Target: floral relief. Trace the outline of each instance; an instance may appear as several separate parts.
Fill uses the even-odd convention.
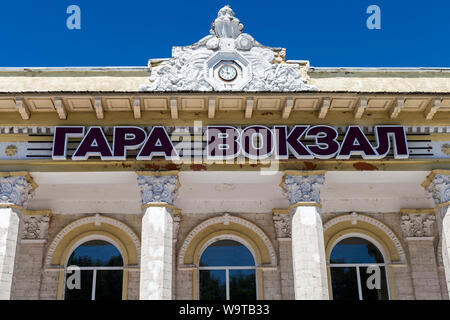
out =
[[[27,181],[25,177],[21,176],[15,177],[0,177],[0,204],[12,204],[24,207],[26,207],[28,200],[32,197],[34,193],[31,184]]]
[[[231,7],[225,6],[219,11],[217,19],[213,22],[210,34],[192,45],[184,47],[174,47],[172,51],[172,58],[161,62],[151,68],[150,84],[141,85],[140,91],[207,91],[224,90],[215,86],[208,78],[207,61],[219,53],[229,54],[231,52],[245,60],[251,70],[250,75],[244,85],[235,89],[247,91],[274,91],[278,92],[295,91],[314,91],[318,89],[306,83],[306,79],[302,78],[299,64],[285,62],[285,49],[266,47],[257,42],[251,35],[242,32],[243,26],[235,16]]]
[[[403,214],[401,220],[401,227],[403,232],[406,237],[429,237],[433,236],[434,232],[434,228],[435,218],[434,214]]]
[[[173,204],[174,195],[178,187],[178,177],[175,175],[171,176],[138,176],[138,184],[140,188],[141,192],[142,200],[142,204],[146,204],[148,203],[155,202]]]
[[[293,204],[300,202],[313,202],[320,203],[320,187],[324,184],[325,180],[324,175],[305,176],[301,176],[287,175],[284,181],[284,191],[290,203]]]
[[[32,240],[45,239],[47,235],[49,225],[50,217],[46,215],[41,215],[37,216],[25,216],[24,219],[23,235],[22,237],[23,239]]]

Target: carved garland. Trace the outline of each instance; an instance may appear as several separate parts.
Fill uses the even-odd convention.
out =
[[[432,237],[434,233],[434,229],[435,217],[434,213],[432,214],[403,214],[401,218],[401,227],[405,237],[409,238],[410,237]]]
[[[104,223],[112,225],[120,229],[129,235],[135,245],[137,252],[139,258],[140,256],[140,242],[137,236],[128,226],[121,222],[115,219],[103,216],[98,214],[93,216],[82,218],[71,223],[58,233],[54,239],[49,247],[48,252],[46,258],[46,266],[50,266],[53,255],[61,240],[69,233],[73,230],[83,225],[93,223],[97,225]]]
[[[267,248],[269,252],[271,262],[271,266],[276,266],[276,258],[275,251],[270,240],[264,232],[264,231],[254,224],[242,218],[225,214],[224,215],[212,218],[205,221],[196,226],[188,235],[185,240],[181,248],[179,256],[179,265],[182,266],[184,265],[184,259],[186,251],[189,246],[198,233],[212,225],[221,223],[227,225],[232,222],[246,227],[256,233],[263,241]]]
[[[273,220],[277,237],[277,240],[280,240],[291,239],[291,215],[287,214],[274,213],[273,218]]]
[[[373,225],[377,227],[383,231],[391,240],[394,244],[397,250],[399,256],[402,263],[406,263],[406,258],[404,250],[399,240],[393,231],[383,223],[371,217],[365,215],[357,214],[345,214],[347,215],[342,215],[332,219],[324,224],[323,228],[325,233],[330,227],[342,222],[351,221],[353,225],[356,221],[360,221],[368,223]]]
[[[40,215],[34,216],[24,216],[23,221],[23,225],[22,240],[46,240],[48,233],[49,223],[50,221],[50,217],[46,215]]]

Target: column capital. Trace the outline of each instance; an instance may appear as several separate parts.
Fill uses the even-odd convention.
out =
[[[138,175],[137,181],[141,191],[142,205],[145,205],[151,203],[165,203],[173,206],[173,201],[178,188],[179,188],[179,183],[178,174],[173,175]]]
[[[439,221],[438,227],[439,229],[439,233],[441,233],[441,229],[442,221],[448,212],[448,208],[450,204],[450,170],[433,170],[428,176],[426,180],[422,185],[432,196],[436,205],[437,212],[437,216]]]
[[[450,171],[445,170],[435,170],[430,174],[426,180],[423,185],[428,192],[430,192],[436,204],[439,205],[445,203],[450,202]]]
[[[307,202],[313,202],[319,204],[321,203],[320,194],[320,187],[324,184],[325,180],[325,176],[323,171],[318,171],[316,175],[315,172],[299,172],[295,174],[288,172],[285,173],[281,186],[291,205],[298,203]]]
[[[401,228],[405,237],[409,238],[434,237],[434,224],[436,219],[434,213],[404,213],[401,217]]]
[[[36,185],[28,174],[24,175],[13,175],[13,173],[4,173],[0,175],[0,205],[14,205],[25,208],[28,202],[34,194],[34,190],[37,186]]]

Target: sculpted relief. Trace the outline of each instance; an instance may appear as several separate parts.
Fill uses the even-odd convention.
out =
[[[150,84],[141,85],[141,91],[265,91],[280,92],[313,91],[317,88],[306,84],[306,79],[302,78],[299,64],[285,62],[285,49],[266,47],[257,42],[251,35],[242,32],[243,26],[235,16],[233,11],[228,5],[219,11],[217,19],[213,22],[210,34],[191,46],[173,48],[172,58],[151,67]],[[226,73],[233,75],[228,78],[221,76],[221,71],[224,66],[230,71]]]

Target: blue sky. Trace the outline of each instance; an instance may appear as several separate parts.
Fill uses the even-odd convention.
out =
[[[299,0],[292,1],[240,0],[215,1],[211,0],[193,1],[111,0],[18,0],[10,1],[2,0],[0,4],[0,67],[34,67],[89,66],[145,66],[149,58],[171,57],[171,46],[192,44],[208,34],[211,22],[216,18],[217,12],[223,5],[230,4],[238,17],[244,25],[244,30],[264,45],[287,48],[287,59],[309,59],[312,66],[323,67],[450,67],[450,0],[430,0],[426,1],[410,0]],[[74,4],[81,8],[81,30],[68,30],[66,26],[67,7]],[[369,30],[366,26],[367,15],[366,10],[369,5],[378,5],[381,9],[381,30]]]

